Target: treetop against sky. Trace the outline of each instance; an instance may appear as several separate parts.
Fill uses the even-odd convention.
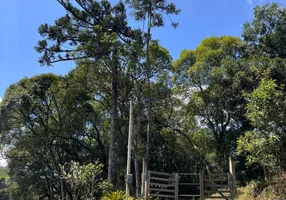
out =
[[[5,91],[9,85],[16,82],[24,77],[30,77],[37,74],[52,72],[58,74],[64,75],[74,67],[74,62],[60,63],[51,68],[45,67],[41,67],[37,61],[39,56],[34,47],[39,39],[41,38],[37,30],[41,23],[46,23],[51,24],[59,17],[63,16],[66,11],[58,4],[56,0],[44,1],[32,1],[10,0],[1,2],[0,11],[0,22],[1,26],[0,37],[0,67],[1,71],[0,86],[0,97],[4,96]],[[253,7],[271,1],[265,0],[176,0],[176,4],[182,11],[179,16],[174,17],[174,21],[178,21],[180,24],[178,28],[174,29],[169,26],[159,29],[154,29],[153,33],[154,37],[160,40],[161,45],[168,49],[173,58],[177,58],[183,49],[195,49],[204,38],[212,36],[220,36],[225,35],[240,36],[242,31],[242,25],[247,21],[251,20],[253,16]],[[277,3],[286,3],[286,0],[276,0]],[[135,26],[142,26],[141,24],[130,22]],[[116,0],[111,1],[116,3]]]

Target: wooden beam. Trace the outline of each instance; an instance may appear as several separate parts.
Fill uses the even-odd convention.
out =
[[[175,173],[175,200],[178,200],[179,198],[179,174],[177,173]]]
[[[232,197],[233,199],[236,193],[236,175],[235,166],[235,162],[233,158],[233,157],[230,156],[229,159],[229,168],[232,180],[232,189],[233,197]]]
[[[133,122],[132,118],[133,118],[132,112],[133,108],[132,105],[132,101],[130,101],[129,125],[128,142],[127,160],[126,181],[126,193],[129,197],[130,196],[130,192],[132,184],[131,164],[131,148],[132,138],[133,126]]]
[[[199,175],[200,187],[200,200],[204,200],[204,173],[202,172],[201,171]]]

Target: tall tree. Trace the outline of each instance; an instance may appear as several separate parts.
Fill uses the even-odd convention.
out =
[[[182,99],[183,103],[182,111],[188,116],[185,120],[180,119],[180,123],[184,128],[184,123],[195,123],[198,127],[207,128],[213,135],[211,136],[215,146],[217,157],[212,162],[216,163],[217,168],[226,169],[228,157],[234,149],[236,137],[243,132],[240,128],[245,127],[246,122],[243,118],[245,100],[242,93],[252,89],[253,79],[255,70],[249,67],[246,61],[240,58],[243,56],[244,43],[238,38],[232,37],[212,37],[203,40],[196,50],[192,51],[184,50],[181,55],[180,59],[174,62],[174,71],[177,89],[180,93],[176,94]]]
[[[269,78],[264,78],[261,82],[258,88],[254,90],[252,94],[249,97],[249,102],[247,105],[247,116],[251,121],[255,129],[247,132],[238,139],[238,152],[241,154],[246,156],[248,165],[259,163],[264,169],[264,176],[268,178],[280,171],[285,169],[286,164],[285,145],[286,141],[285,130],[285,124],[283,119],[285,115],[285,99],[284,88],[278,86],[273,80],[269,80]]]
[[[94,122],[101,122],[99,115],[91,102],[91,98],[86,91],[75,82],[69,79],[50,74],[45,74],[39,76],[24,79],[15,84],[11,85],[5,94],[3,103],[0,109],[1,127],[2,141],[8,145],[8,149],[6,154],[9,164],[9,171],[11,178],[18,183],[19,189],[23,196],[28,195],[32,192],[44,197],[49,197],[54,195],[60,197],[67,196],[72,197],[71,185],[61,178],[62,172],[58,165],[64,165],[70,163],[72,160],[82,164],[93,162],[99,159],[103,162],[105,157],[104,152],[98,151],[103,140],[98,135],[96,131],[101,129],[100,124],[96,126]]]
[[[252,22],[248,22],[244,24],[244,29],[242,35],[245,41],[247,41],[249,45],[250,53],[255,54],[259,52],[261,54],[268,57],[275,57],[286,58],[286,38],[285,34],[286,29],[285,25],[286,17],[286,12],[285,5],[281,5],[276,3],[268,3],[262,6],[258,6],[254,8],[254,18]]]
[[[152,27],[160,27],[164,26],[164,15],[167,15],[171,20],[170,15],[179,15],[180,11],[175,5],[174,3],[170,3],[166,0],[125,0],[133,9],[133,15],[137,21],[143,21],[144,24],[147,19],[147,28],[145,41],[146,47],[146,61],[145,65],[146,67],[146,71],[148,99],[148,109],[147,114],[148,112],[147,135],[146,150],[147,170],[150,161],[149,157],[150,153],[150,130],[152,119],[151,113],[152,109],[151,96],[151,77],[150,54],[150,43],[152,40],[151,35],[151,31]],[[172,22],[173,27],[177,27],[179,23]]]
[[[57,0],[68,12],[65,16],[58,19],[53,26],[46,24],[40,25],[39,32],[45,39],[38,42],[36,50],[43,55],[38,61],[42,64],[50,65],[54,63],[71,60],[75,61],[90,60],[96,60],[103,59],[103,65],[94,66],[99,72],[101,67],[108,67],[110,71],[107,75],[111,77],[111,114],[110,142],[108,168],[108,179],[110,183],[116,184],[116,144],[117,122],[118,71],[120,67],[120,47],[123,42],[129,42],[137,37],[137,31],[132,31],[127,24],[126,10],[122,1],[112,7],[111,3],[105,0],[99,2],[92,0],[86,1],[76,0],[77,6],[74,5],[67,0]]]

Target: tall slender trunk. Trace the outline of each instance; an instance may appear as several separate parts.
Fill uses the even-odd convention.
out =
[[[225,142],[223,138],[224,138],[224,133],[222,132],[220,132],[219,135],[217,142],[216,148],[218,160],[218,164],[221,169],[221,170],[226,171],[228,171],[228,167],[227,163],[228,159],[227,158],[229,154],[228,149],[227,150]]]
[[[99,148],[101,152],[102,156],[102,164],[104,165],[103,170],[103,174],[105,177],[108,172],[107,161],[106,156],[106,152],[105,148],[106,148],[104,144],[102,143],[99,129],[97,128],[95,124],[94,124],[96,135],[97,133],[96,137],[97,143],[98,141]]]
[[[138,111],[137,120],[137,124],[134,136],[133,149],[134,155],[134,159],[135,177],[136,188],[135,190],[137,199],[138,198],[140,197],[141,183],[139,163],[138,154],[138,143],[140,139],[141,125],[142,121],[141,116],[142,118],[141,111],[141,95],[142,89],[141,91],[141,86],[139,86],[139,94],[137,95],[138,99]]]
[[[138,159],[136,158],[134,158],[134,162],[135,174],[136,188],[135,190],[136,194],[136,198],[139,198],[140,196],[140,190],[141,186],[140,181],[139,164]]]
[[[112,105],[111,114],[111,126],[110,141],[109,152],[108,171],[108,182],[114,185],[116,184],[116,142],[117,122],[117,103],[118,93],[117,70],[117,63],[114,63],[114,66],[112,66],[113,70],[112,71],[112,96],[111,101]]]
[[[147,32],[146,51],[146,58],[147,84],[148,103],[147,126],[147,138],[146,149],[146,153],[147,167],[146,165],[147,170],[149,169],[150,153],[150,136],[151,118],[151,79],[150,81],[151,76],[150,57],[150,48],[149,50],[150,44],[151,35],[152,9],[152,4],[151,0],[149,5],[148,20],[148,28]]]

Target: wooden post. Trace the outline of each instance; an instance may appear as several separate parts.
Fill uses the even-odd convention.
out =
[[[234,159],[231,157],[229,157],[229,168],[232,179],[232,185],[233,193],[235,196],[236,192],[236,179],[235,164]]]
[[[129,197],[130,195],[130,191],[132,184],[132,174],[130,174],[131,172],[131,151],[132,135],[132,131],[133,127],[132,120],[132,101],[130,101],[130,110],[129,123],[129,127],[128,142],[128,146],[127,159],[126,182],[126,193]]]
[[[204,173],[202,172],[199,173],[200,187],[200,200],[204,200]]]
[[[145,197],[145,181],[147,170],[146,171],[147,165],[147,163],[145,158],[143,158],[142,169],[142,174],[141,189],[141,196],[144,197]]]
[[[147,177],[145,177],[145,185],[146,183],[145,188],[145,200],[148,200],[149,195],[150,191],[150,181],[151,173],[149,170],[147,173]]]
[[[175,173],[175,200],[179,200],[179,174],[177,173]]]
[[[234,196],[233,182],[233,178],[231,174],[232,173],[227,173],[228,177],[228,183],[230,190],[230,199],[233,199],[235,195]]]

